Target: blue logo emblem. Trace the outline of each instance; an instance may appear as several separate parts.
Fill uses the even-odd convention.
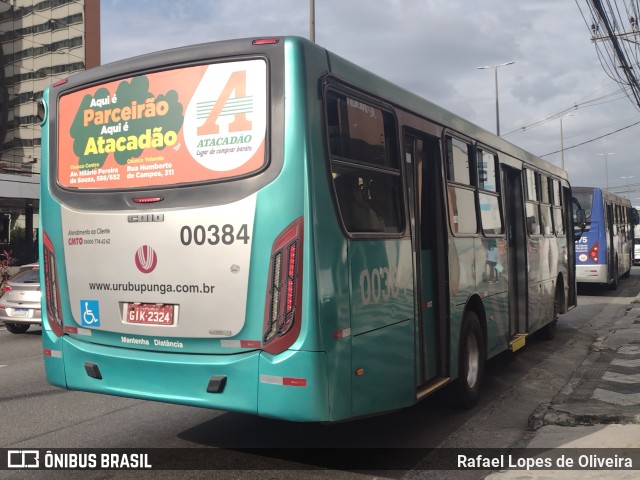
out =
[[[82,319],[82,326],[100,327],[99,301],[95,300],[80,300],[80,311]]]

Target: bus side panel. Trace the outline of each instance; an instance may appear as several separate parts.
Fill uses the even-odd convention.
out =
[[[463,316],[468,299],[476,292],[475,263],[476,263],[475,238],[471,237],[456,237],[450,236],[448,244],[450,304],[449,336],[450,368],[451,379],[456,379],[458,370],[459,339]]]
[[[471,237],[449,237],[449,281],[451,305],[457,306],[466,304],[468,298],[476,292],[476,276],[474,271],[475,261],[475,239]]]
[[[450,326],[449,347],[450,355],[449,359],[450,365],[450,377],[452,380],[456,379],[458,375],[460,342],[460,336],[463,318],[465,311],[466,304],[460,305],[452,305],[450,311]]]
[[[42,343],[44,355],[44,362],[46,378],[49,383],[58,387],[67,388],[63,356],[63,339],[55,334],[49,324],[47,310],[47,304],[45,284],[45,269],[40,267],[40,282],[42,293],[41,308],[42,326]],[[62,238],[60,208],[52,201],[48,183],[49,173],[49,151],[44,147],[41,152],[42,158],[41,183],[40,187],[41,209],[39,217],[39,256],[41,263],[44,258],[43,249],[43,241],[44,233],[56,239]],[[56,257],[58,278],[57,280],[61,293],[67,292],[66,276],[63,258],[63,251],[56,251]],[[42,128],[42,145],[49,145],[49,122],[47,118]],[[49,98],[49,92],[47,88],[43,94],[43,103],[48,106]],[[64,315],[71,315],[70,311],[65,311],[64,301],[61,307]]]
[[[262,416],[297,421],[329,421],[328,387],[327,368],[327,355],[323,352],[289,351],[277,356],[273,356],[263,352],[260,354],[258,396],[258,414]]]
[[[415,373],[413,352],[414,330],[413,322],[408,319],[402,322],[353,337],[353,369],[356,373],[353,382],[353,416],[359,416],[401,408],[415,403],[415,394],[414,377]]]
[[[487,359],[491,358],[507,349],[509,344],[510,337],[509,330],[509,296],[507,291],[499,294],[487,297],[483,301],[486,316],[487,332]]]
[[[403,407],[415,403],[414,314],[413,268],[411,256],[411,243],[408,239],[396,240],[374,240],[350,241],[349,246],[351,288],[352,346],[353,350],[352,371],[356,373],[353,379],[353,417],[380,411]]]

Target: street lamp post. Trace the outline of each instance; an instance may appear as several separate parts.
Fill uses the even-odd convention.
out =
[[[564,171],[565,168],[564,159],[564,152],[563,131],[563,118],[566,117],[573,116],[573,114],[569,114],[561,116],[560,117],[560,130],[561,150],[561,167]]]
[[[310,40],[315,43],[315,0],[310,0]]]
[[[604,156],[605,160],[605,168],[606,184],[606,188],[607,192],[609,188],[608,171],[608,156],[613,155],[615,155],[615,153],[610,152],[608,153],[599,153],[595,155],[600,156]]]
[[[476,69],[487,69],[494,68],[495,91],[496,117],[496,132],[499,137],[500,135],[499,108],[498,85],[498,80],[497,69],[500,67],[514,64],[516,61],[510,61],[498,65],[488,66],[481,66]]]

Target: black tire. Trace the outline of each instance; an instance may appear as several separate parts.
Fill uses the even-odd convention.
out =
[[[483,379],[486,356],[484,337],[478,316],[474,311],[467,312],[463,321],[460,338],[459,349],[458,377],[452,386],[453,399],[460,407],[469,409],[475,406],[479,400],[481,384]]]
[[[22,334],[26,333],[29,328],[30,324],[28,324],[6,323],[5,324],[6,328],[10,333],[15,334]]]

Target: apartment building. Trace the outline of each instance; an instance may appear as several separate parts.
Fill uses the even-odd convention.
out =
[[[35,260],[37,253],[34,247],[37,237],[39,201],[41,134],[37,112],[39,99],[46,87],[74,73],[100,64],[100,0],[0,0],[0,55],[3,67],[0,71],[0,258],[4,249],[12,249],[18,262],[23,263]]]

